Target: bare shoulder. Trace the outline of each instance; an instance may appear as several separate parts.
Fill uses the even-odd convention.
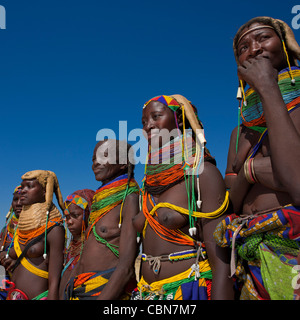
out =
[[[48,242],[49,241],[61,241],[59,240],[64,239],[65,233],[64,229],[62,225],[57,225],[59,226],[55,226],[47,235]]]
[[[139,202],[139,194],[135,193],[130,193],[132,194],[127,195],[125,200],[124,205],[129,204],[138,204]]]
[[[217,167],[212,164],[208,162],[205,162],[203,171],[200,176],[200,184],[201,198],[202,204],[201,211],[205,212],[209,212],[214,211],[223,203],[225,196],[226,190],[224,181],[223,177]]]
[[[216,166],[208,162],[204,162],[204,167],[202,172],[200,175],[200,184],[201,190],[204,189],[210,190],[208,191],[210,192],[214,190],[212,189],[216,189],[217,191],[225,189],[224,179],[219,170]]]
[[[134,216],[138,214],[139,210],[139,195],[136,193],[132,193],[127,196],[124,203],[124,210],[126,213],[126,215]]]

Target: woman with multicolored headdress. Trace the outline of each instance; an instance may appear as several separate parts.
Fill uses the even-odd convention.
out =
[[[61,210],[65,209],[57,178],[53,172],[44,170],[36,170],[25,173],[22,177],[20,200],[22,205],[22,210],[20,214],[17,228],[14,234],[14,244],[9,251],[9,255],[15,262],[11,269],[12,274],[11,281],[7,282],[7,289],[8,293],[7,300],[42,300],[49,299],[54,300],[58,299],[59,282],[63,264],[64,232],[61,213],[52,202],[54,192]]]
[[[232,247],[231,274],[236,280],[237,287],[241,290],[240,299],[293,299],[293,290],[292,279],[295,275],[292,270],[297,263],[296,258],[299,252],[300,238],[300,169],[299,165],[300,153],[300,95],[300,70],[296,60],[300,58],[300,48],[295,39],[293,32],[285,22],[268,17],[256,17],[241,26],[234,38],[233,49],[238,66],[239,88],[237,97],[240,101],[239,116],[241,123],[233,131],[231,136],[225,180],[235,212],[220,223],[215,232],[215,239],[221,247]]]
[[[145,176],[143,182],[141,211],[134,221],[134,225],[140,234],[142,242],[141,268],[140,272],[141,276],[137,289],[133,292],[133,299],[192,300],[223,299],[233,299],[233,285],[232,280],[228,278],[229,272],[229,262],[227,249],[217,247],[212,235],[213,231],[220,220],[227,212],[229,203],[222,176],[215,165],[215,161],[206,148],[202,125],[197,116],[196,109],[186,98],[180,95],[163,95],[151,99],[144,105],[142,118],[143,128],[149,144],[149,150],[145,168]]]
[[[88,189],[81,189],[83,190],[78,190],[67,196],[67,197],[64,203],[65,207],[64,211],[66,228],[65,233],[65,237],[64,268],[62,272],[60,284],[60,299],[63,299],[64,291],[66,285],[75,271],[75,268],[80,258],[83,249],[85,236],[85,231],[87,227],[93,198],[95,191]]]

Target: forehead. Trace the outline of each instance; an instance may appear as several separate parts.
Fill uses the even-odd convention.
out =
[[[107,140],[98,142],[94,150],[93,158],[96,158],[98,163],[103,164],[117,164],[119,160],[119,141],[110,139],[112,140]]]
[[[96,145],[94,149],[94,153],[96,153],[99,148],[100,146],[101,148],[102,149],[107,148],[105,149],[110,149],[115,146],[116,142],[117,141],[109,140],[105,140],[103,141],[99,141]]]
[[[237,42],[237,46],[238,45],[242,42],[262,32],[268,31],[269,32],[274,33],[274,35],[277,35],[273,27],[259,22],[255,22],[250,25],[246,27],[242,30],[238,40]]]
[[[13,201],[15,201],[19,199],[20,198],[20,194],[18,193],[14,193],[13,196]]]
[[[21,184],[22,186],[29,185],[34,185],[39,186],[37,185],[41,186],[37,179],[33,178],[35,179],[24,179]]]
[[[67,213],[71,212],[69,213],[74,212],[83,214],[83,209],[81,208],[77,205],[73,203],[71,203],[68,201],[66,201],[68,211],[67,209],[65,213],[65,214],[69,214]]]
[[[169,110],[171,111],[167,106],[162,103],[158,101],[150,101],[143,109],[143,116],[149,113],[157,111],[165,111]]]

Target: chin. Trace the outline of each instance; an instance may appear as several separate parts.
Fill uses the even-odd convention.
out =
[[[95,180],[98,181],[102,181],[102,177],[103,178],[100,174],[95,174]]]

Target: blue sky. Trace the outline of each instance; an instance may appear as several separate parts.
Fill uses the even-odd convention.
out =
[[[57,174],[64,198],[73,191],[84,188],[96,189],[99,185],[91,171],[92,156],[98,130],[109,127],[118,134],[119,121],[127,121],[128,131],[141,127],[142,104],[150,98],[162,94],[183,94],[198,107],[199,116],[204,125],[208,148],[215,157],[220,171],[224,176],[230,133],[237,124],[237,102],[235,98],[237,89],[236,67],[232,50],[232,40],[239,26],[255,16],[267,15],[284,20],[290,25],[293,18],[292,9],[297,3],[293,1],[276,2],[272,1],[236,1],[164,0],[138,1],[66,0],[62,1],[54,0],[0,0],[6,11],[6,30],[0,30],[0,54],[1,60],[0,93],[1,115],[0,122],[1,151],[0,166],[1,170],[0,189],[0,226],[4,225],[4,218],[9,209],[13,190],[21,181],[21,175],[28,171],[38,169],[52,170]],[[143,176],[143,165],[136,165],[136,179],[140,184]],[[294,30],[296,40],[300,41],[300,31]]]

